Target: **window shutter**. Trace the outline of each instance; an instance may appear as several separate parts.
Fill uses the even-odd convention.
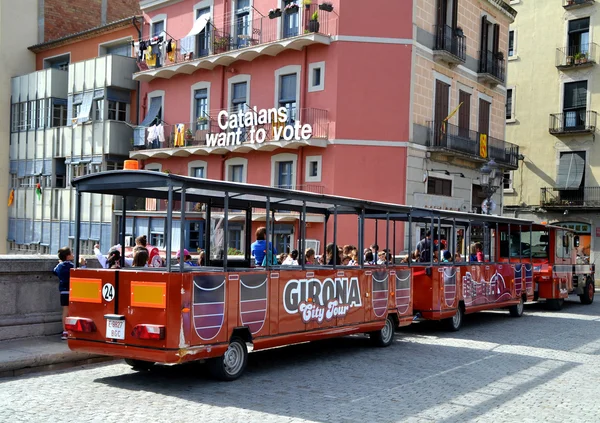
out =
[[[444,26],[446,23],[447,0],[438,0],[437,5],[438,3],[437,12],[437,22],[438,26]]]
[[[499,41],[500,31],[500,27],[498,24],[494,24],[493,29],[493,38],[494,36],[493,43],[493,52],[495,53],[499,52]]]
[[[296,74],[291,74],[289,75],[285,75],[281,76],[280,83],[280,99],[279,97],[280,102],[296,102]]]
[[[487,50],[487,24],[488,26],[487,16],[483,16],[482,18],[481,33],[481,50],[482,52]]]
[[[490,103],[480,98],[479,105],[479,132],[485,134],[489,134],[489,121]]]
[[[453,6],[452,12],[453,10],[452,21],[452,28],[454,28],[454,29],[458,27],[457,19],[458,15],[458,0],[453,0]]]
[[[471,97],[469,93],[463,91],[459,91],[459,103],[463,103],[459,110],[459,127],[468,130],[470,127],[470,101]]]

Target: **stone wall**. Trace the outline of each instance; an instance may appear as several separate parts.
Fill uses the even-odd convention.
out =
[[[58,262],[56,256],[34,256],[0,255],[0,341],[10,339],[57,334],[63,330],[61,320],[62,312],[60,304],[57,277],[51,272]],[[88,259],[88,267],[99,267],[97,260]]]

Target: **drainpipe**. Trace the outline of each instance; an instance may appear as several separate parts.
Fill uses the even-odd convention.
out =
[[[308,47],[304,47],[303,50],[304,50],[303,65],[301,72],[301,79],[300,102],[300,107],[305,106],[305,102],[307,90],[307,83],[308,74],[307,70],[308,62],[307,53]],[[298,156],[299,168],[298,172],[297,172],[299,180],[297,184],[299,186],[301,186],[304,180],[304,147],[300,147]],[[301,124],[304,116],[302,116],[302,109],[300,109]]]
[[[138,79],[137,83],[136,104],[136,124],[140,123],[139,117],[140,119],[140,110],[141,106],[140,102],[141,94],[141,83]],[[138,22],[136,17],[132,17],[132,24],[136,29],[138,33],[138,41],[141,41],[142,37],[142,28],[137,26],[137,22]],[[143,25],[143,21],[142,19],[142,23]]]

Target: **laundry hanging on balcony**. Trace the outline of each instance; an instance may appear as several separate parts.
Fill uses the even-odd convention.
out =
[[[162,97],[153,97],[150,101],[150,105],[147,112],[146,116],[142,122],[137,127],[134,132],[134,146],[139,147],[143,147],[145,144],[145,134],[146,128],[152,125],[158,117],[161,111],[162,107]]]
[[[174,146],[178,147],[182,147],[185,146],[185,125],[183,124],[179,124],[177,125],[176,126],[175,133]]]

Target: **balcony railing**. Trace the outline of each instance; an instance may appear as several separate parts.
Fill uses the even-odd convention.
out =
[[[484,161],[488,159],[493,159],[498,163],[504,165],[508,168],[518,168],[519,146],[506,141],[487,136],[487,149],[481,150],[481,134],[475,131],[463,128],[447,123],[444,124],[431,121],[427,123],[430,129],[430,134],[428,142],[428,147],[435,149],[441,149],[466,155],[479,160]]]
[[[565,69],[584,66],[588,66],[597,63],[597,45],[594,43],[589,43],[587,44],[558,48],[556,53],[556,66],[560,69]]]
[[[595,3],[595,0],[563,0],[563,7],[567,10],[585,6],[591,5]]]
[[[455,60],[450,59],[451,62],[456,63],[461,63],[466,61],[466,38],[461,31],[446,25],[439,25],[435,27],[436,38],[434,51],[448,52]]]
[[[203,117],[191,122],[164,125],[164,140],[155,137],[151,128],[144,129],[144,144],[147,149],[191,147],[212,147],[211,143],[207,141],[224,132],[228,135],[227,141],[232,145],[238,142],[242,144],[252,142],[250,128],[240,128],[239,139],[236,130],[224,130],[219,126],[218,117],[218,112],[214,111]],[[329,122],[327,110],[311,108],[305,108],[298,111],[294,109],[289,114],[288,121],[280,125],[294,125],[298,122],[302,125],[308,124],[312,126],[312,139],[328,139]],[[277,124],[267,123],[254,126],[255,134],[260,129],[264,129],[266,134],[264,142],[285,141],[282,136],[277,140]],[[136,144],[141,147],[141,142]]]
[[[479,51],[479,62],[478,73],[481,78],[486,79],[490,82],[495,83],[503,83],[505,80],[505,61],[503,53],[499,52],[494,52],[487,50]]]
[[[551,187],[541,188],[540,197],[540,205],[543,207],[558,207],[562,208],[569,207],[596,207],[600,208],[600,187],[584,187],[577,190],[557,190]]]
[[[550,114],[549,131],[551,134],[558,135],[568,135],[576,133],[591,133],[595,132],[597,120],[597,112],[583,109],[579,110],[575,110],[562,113]]]
[[[274,42],[306,34],[316,33],[326,35],[330,35],[335,28],[334,14],[319,9],[319,4],[312,4],[306,7],[302,6],[295,10],[283,11],[280,17],[271,20],[268,16],[260,16],[250,21],[245,18],[217,17],[198,35],[176,40],[176,49],[171,54],[167,54],[157,66],[140,66],[141,71],[191,61],[203,57],[231,52],[241,49]],[[318,17],[316,21],[311,19],[316,12]],[[259,14],[255,10],[255,15]]]

